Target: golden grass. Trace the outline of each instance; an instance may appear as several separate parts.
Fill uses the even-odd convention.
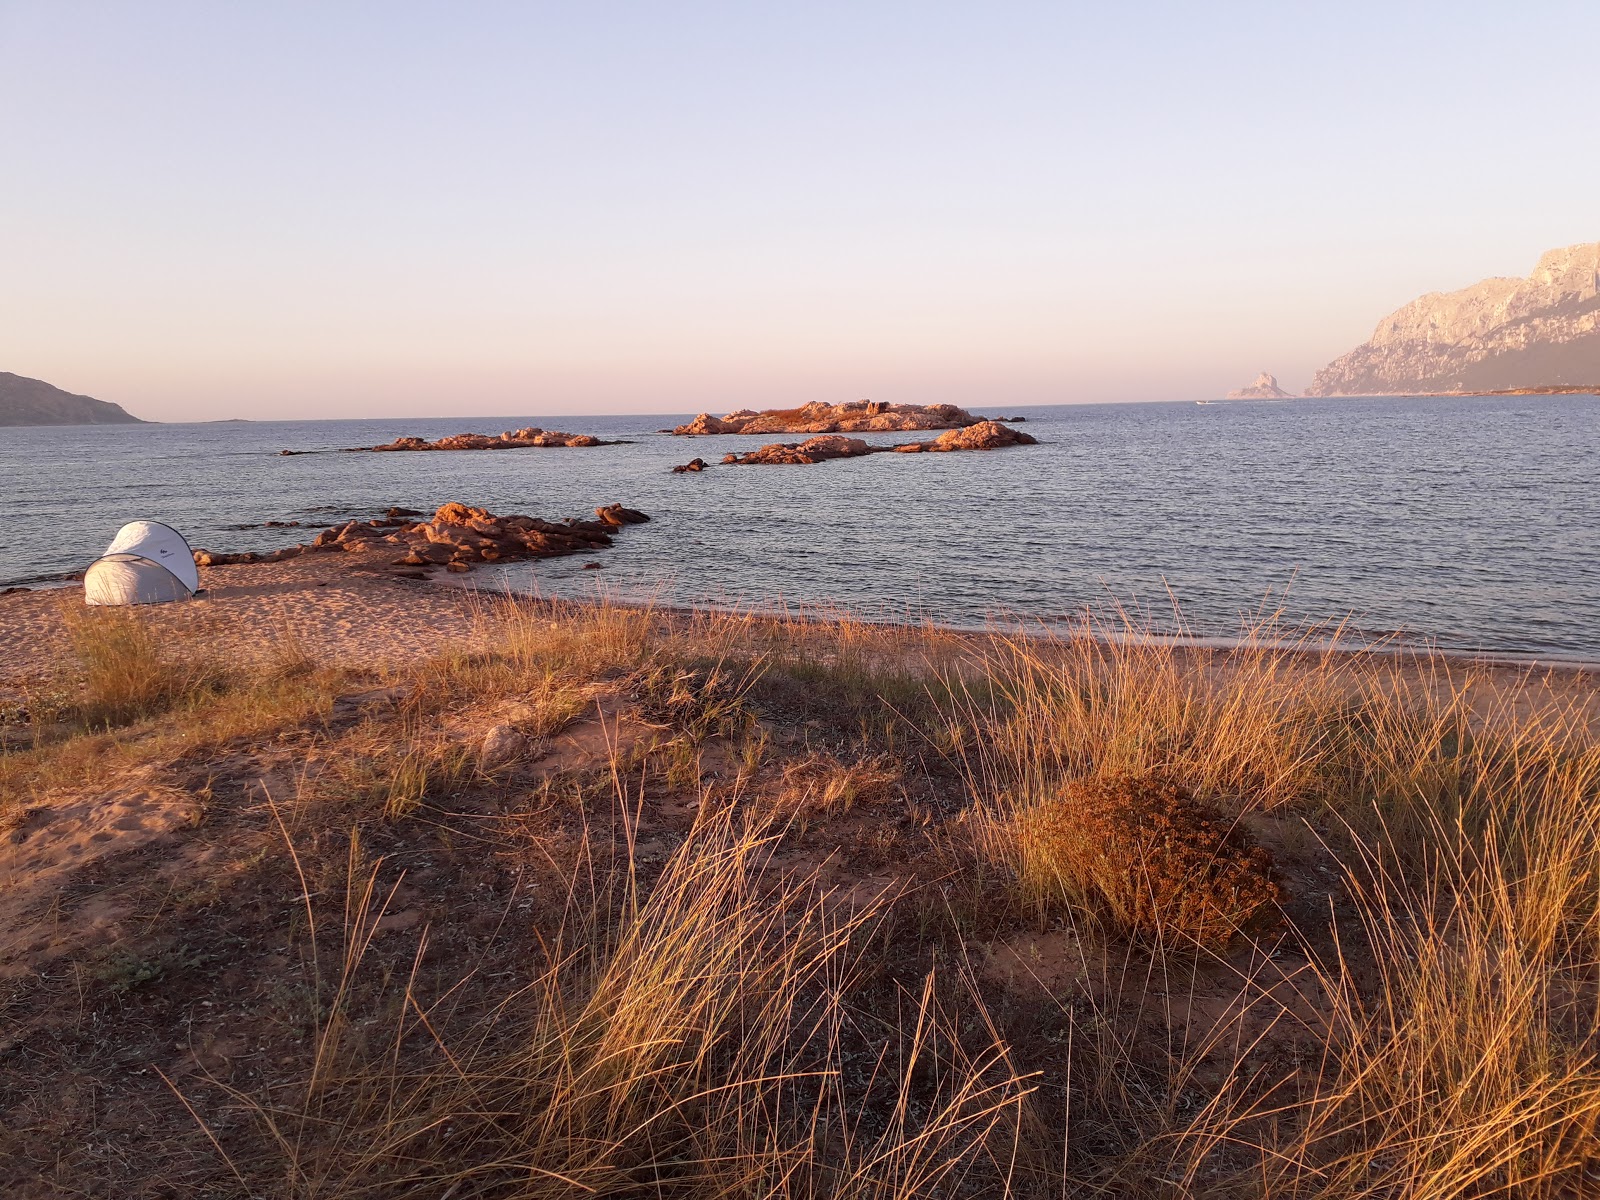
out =
[[[1090,916],[1113,892],[1092,869],[1107,847],[1060,844],[1061,801],[1085,782],[1150,771],[1178,780],[1233,814],[1298,812],[1324,842],[1360,915],[1328,926],[1332,949],[1312,961],[1296,990],[1322,998],[1321,1026],[1304,1034],[1316,1055],[1270,1086],[1224,1086],[1188,1121],[1148,1111],[1147,1135],[1125,1156],[1123,1182],[1169,1178],[1194,1191],[1267,1196],[1577,1196],[1600,1185],[1600,788],[1600,749],[1581,701],[1543,701],[1514,686],[1488,689],[1480,672],[1431,658],[1417,664],[1390,654],[1335,654],[1281,639],[1270,625],[1228,652],[1202,656],[1123,630],[1087,629],[1071,640],[998,639],[986,656],[990,685],[1001,706],[967,701],[956,714],[979,730],[967,763],[978,854],[1006,868],[1025,899],[1049,889]],[[1191,1053],[1153,1063],[1174,1094],[1190,1084],[1200,1059]],[[1155,941],[1170,947],[1193,941],[1182,922],[1151,904]],[[1264,1035],[1240,1014],[1233,1033],[1240,1062]],[[1292,1028],[1305,1016],[1272,997],[1269,1023]],[[1132,1042],[1113,1042],[1100,1071],[1137,1058]],[[1104,837],[1090,822],[1076,822],[1079,836]]]
[[[200,761],[233,743],[259,743],[283,732],[326,721],[340,695],[352,689],[357,677],[342,670],[317,666],[295,656],[251,668],[185,667],[181,645],[164,652],[149,647],[150,631],[137,614],[116,612],[111,621],[86,623],[73,637],[82,650],[82,667],[65,670],[46,704],[40,704],[29,737],[0,744],[0,811],[41,800],[52,793],[113,783],[124,772],[146,766],[172,767]],[[97,618],[114,610],[90,610]]]
[[[85,725],[105,727],[154,716],[215,685],[219,672],[207,663],[176,653],[140,612],[131,609],[70,606],[63,610],[70,649],[75,662],[74,681],[81,685],[75,714]]]
[[[299,1078],[236,1091],[261,1139],[228,1151],[243,1193],[312,1197],[402,1196],[905,1197],[919,1196],[1504,1197],[1560,1200],[1600,1193],[1600,743],[1585,698],[1428,655],[1327,649],[1337,630],[1289,634],[1266,622],[1232,649],[1200,650],[1089,623],[1060,637],[972,636],[853,622],[509,600],[487,607],[472,641],[379,682],[300,666],[152,691],[133,668],[157,653],[136,624],[83,625],[81,703],[96,731],[0,756],[0,787],[48,788],[118,763],[178,759],[299,723],[317,737],[342,691],[384,682],[394,700],[322,746],[343,763],[308,782],[305,800],[340,793],[359,801],[338,819],[391,819],[485,779],[451,721],[510,720],[534,738],[555,734],[606,696],[662,736],[613,751],[610,810],[622,823],[619,860],[586,827],[562,887],[561,922],[488,1009],[455,1004],[479,963],[373,980],[370,958],[385,906],[376,865],[352,853],[344,913],[306,913],[316,954],[340,965],[317,983],[315,1035]],[[1130,776],[1181,786],[1218,831],[1271,827],[1273,852],[1319,864],[1282,880],[1294,926],[1268,935],[1251,929],[1255,908],[1195,927],[1180,904],[1148,903],[1150,849],[1114,854],[1113,839],[1149,828],[1143,809],[1125,829],[1087,818],[1072,802]],[[934,883],[865,911],[845,910],[809,870],[787,875],[774,862],[787,837],[940,785],[966,809],[909,835],[905,879],[937,858]],[[635,861],[632,822],[659,787],[711,797],[700,759],[720,747],[735,777],[658,870]],[[1076,946],[1075,982],[1014,994],[966,966],[1019,928]],[[1185,1009],[1230,986],[1237,994],[1202,1019]],[[1180,901],[1214,861],[1166,882]],[[572,813],[598,807],[591,780]]]
[[[626,856],[616,900],[604,886],[577,905],[529,972],[530,979],[487,1013],[452,1022],[448,996],[426,997],[416,973],[368,1002],[391,1014],[381,1030],[349,1006],[386,903],[376,883],[380,863],[363,864],[353,844],[343,918],[333,924],[340,971],[320,989],[328,994],[305,1078],[294,1095],[234,1093],[267,1136],[268,1153],[229,1161],[242,1186],[294,1197],[577,1196],[597,1195],[908,1198],[939,1195],[975,1171],[996,1177],[995,1145],[1026,1090],[996,1043],[970,1057],[952,1037],[931,979],[907,998],[909,1023],[875,1061],[848,1070],[838,1055],[852,1019],[841,998],[859,964],[871,912],[838,913],[809,877],[762,882],[775,840],[726,811],[699,824],[646,895]],[[854,1104],[868,1091],[889,1088],[888,1120],[869,1127]],[[433,1047],[421,1060],[405,1051],[419,1043]]]

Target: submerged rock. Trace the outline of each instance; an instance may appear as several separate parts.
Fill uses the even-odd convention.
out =
[[[904,454],[996,449],[1013,446],[1037,444],[1036,438],[995,421],[984,421],[965,427],[947,431],[934,440],[889,446],[874,446],[861,439],[825,434],[799,443],[774,443],[745,454],[729,453],[721,461],[726,465],[807,465],[843,458],[852,458],[891,452]]]
[[[652,518],[640,511],[624,507],[619,503],[595,508],[596,517],[605,525],[619,528],[624,525],[648,523]]]
[[[588,434],[575,434],[532,427],[502,432],[498,435],[488,435],[469,432],[445,437],[432,442],[416,437],[402,437],[392,443],[364,448],[375,452],[390,451],[416,451],[487,450],[552,447],[591,447],[610,444]]]

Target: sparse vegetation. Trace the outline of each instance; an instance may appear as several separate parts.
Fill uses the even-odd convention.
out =
[[[68,610],[67,633],[82,691],[72,715],[90,728],[119,725],[160,714],[202,693],[217,682],[218,672],[173,654],[136,609],[82,607]]]
[[[100,791],[194,806],[205,821],[162,825],[164,840],[81,842],[86,865],[36,896],[0,890],[7,975],[0,982],[0,1183],[89,1195],[826,1197],[1581,1197],[1600,1188],[1600,725],[1592,680],[1527,676],[1396,651],[1343,652],[1265,624],[1234,649],[1205,651],[1089,626],[1055,638],[508,600],[488,607],[474,636],[418,666],[331,670],[291,647],[280,663],[140,679],[160,654],[133,619],[80,625],[73,669],[8,721],[0,778],[11,864],[44,863],[54,820]]]

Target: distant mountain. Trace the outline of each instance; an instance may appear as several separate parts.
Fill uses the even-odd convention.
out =
[[[0,372],[0,426],[45,426],[144,423],[115,404],[64,391],[45,382],[7,372]]]
[[[1469,393],[1600,388],[1600,242],[1546,252],[1529,278],[1490,278],[1456,292],[1427,294],[1384,317],[1369,341],[1318,371],[1306,394],[1320,396],[1425,393]]]
[[[1292,399],[1293,394],[1282,389],[1274,376],[1263,371],[1250,385],[1228,392],[1225,398],[1231,400],[1254,399]]]

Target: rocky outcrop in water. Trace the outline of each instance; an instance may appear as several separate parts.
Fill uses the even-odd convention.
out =
[[[1547,252],[1528,278],[1491,278],[1455,292],[1426,294],[1385,317],[1367,342],[1318,371],[1306,394],[1314,396],[1557,390],[1600,387],[1600,242]]]
[[[524,448],[558,448],[591,447],[614,444],[586,434],[576,434],[531,427],[489,435],[469,432],[445,437],[432,442],[416,437],[402,437],[391,443],[361,449],[377,452],[420,451],[496,450]]]
[[[116,404],[95,399],[85,395],[71,394],[44,381],[0,371],[0,427],[94,425],[144,423]]]
[[[1263,371],[1250,385],[1228,392],[1225,398],[1231,400],[1277,400],[1294,398],[1293,394],[1281,388],[1273,375]]]
[[[470,432],[447,436],[431,442],[419,437],[401,437],[390,443],[373,446],[347,448],[345,452],[377,452],[499,450],[526,448],[580,448],[624,444],[618,441],[607,441],[585,434],[574,434],[531,427],[490,435]],[[280,456],[294,456],[321,452],[284,449],[278,452]]]
[[[726,465],[808,465],[841,458],[865,456],[875,451],[864,440],[835,435],[822,435],[797,443],[776,443],[763,446],[752,452],[743,455],[730,453],[721,460]]]
[[[427,522],[391,516],[366,521],[354,520],[323,530],[311,542],[266,553],[225,554],[202,549],[193,552],[198,565],[207,566],[280,561],[307,553],[337,551],[371,556],[400,554],[388,564],[398,567],[443,566],[452,571],[467,571],[473,563],[563,556],[608,547],[615,532],[627,525],[649,522],[647,514],[616,504],[596,508],[596,521],[570,519],[556,523],[522,515],[496,516],[481,508],[451,502],[440,507]]]
[[[881,453],[930,453],[996,449],[1014,446],[1037,444],[1037,439],[1030,435],[1010,428],[997,421],[982,421],[966,427],[951,430],[930,441],[890,445],[872,445],[861,439],[832,435],[821,435],[799,443],[774,443],[745,454],[730,453],[722,459],[723,465],[806,465],[844,458],[852,458]]]
[[[981,419],[952,404],[913,405],[864,400],[836,405],[813,402],[795,409],[757,411],[741,410],[719,418],[707,413],[699,414],[693,421],[675,428],[672,433],[681,436],[697,436],[719,434],[847,433],[868,432],[927,431],[956,428],[975,424]]]
[[[950,431],[927,443],[913,443],[930,452],[944,452],[978,450],[990,450],[1016,446],[1037,444],[1037,438],[996,421],[982,421],[967,427]],[[896,450],[907,450],[904,445]]]

